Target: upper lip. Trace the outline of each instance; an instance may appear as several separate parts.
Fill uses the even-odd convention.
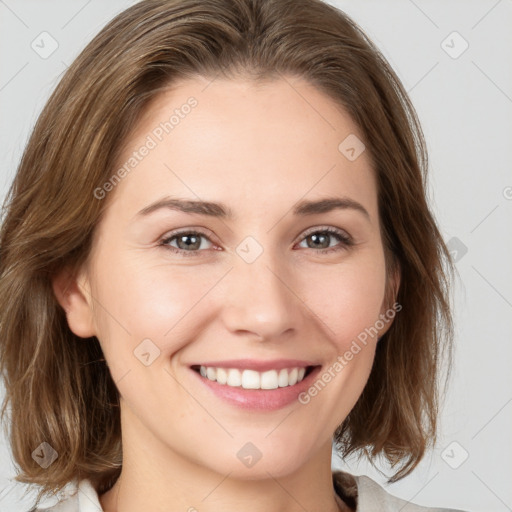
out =
[[[192,367],[199,366],[212,367],[229,368],[242,370],[247,369],[263,372],[268,370],[290,368],[306,368],[310,366],[316,366],[315,362],[292,359],[280,359],[264,361],[251,359],[239,359],[235,360],[209,361],[190,366]]]

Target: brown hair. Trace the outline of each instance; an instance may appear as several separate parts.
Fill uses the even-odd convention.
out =
[[[111,487],[121,472],[122,452],[118,394],[96,337],[84,341],[72,333],[52,288],[52,277],[62,268],[76,269],[89,258],[92,236],[108,201],[98,200],[93,192],[110,180],[122,147],[147,105],[160,91],[177,79],[198,76],[248,77],[256,81],[277,78],[282,74],[303,77],[348,112],[361,131],[377,177],[379,212],[388,276],[398,268],[402,277],[398,291],[387,285],[386,296],[390,305],[395,299],[403,308],[378,344],[369,381],[354,408],[334,434],[337,446],[343,456],[358,452],[372,459],[383,454],[393,467],[400,461],[404,464],[389,481],[395,481],[411,473],[436,437],[442,355],[451,363],[453,330],[447,276],[455,268],[426,201],[427,155],[421,127],[407,93],[383,56],[356,24],[336,8],[317,0],[145,0],[120,13],[94,38],[70,66],[39,117],[23,155],[4,207],[5,215],[0,235],[0,366],[7,389],[1,417],[11,405],[10,438],[13,457],[22,470],[16,481],[41,485],[41,493],[56,491],[74,478],[90,478],[100,494]],[[45,440],[60,456],[45,470],[30,455]]]

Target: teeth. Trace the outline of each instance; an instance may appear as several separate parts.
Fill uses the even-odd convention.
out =
[[[212,380],[216,380],[216,370],[215,368],[207,367],[206,370],[206,375],[208,379]]]
[[[223,368],[218,368],[216,374],[216,379],[218,383],[222,384],[226,384],[228,379],[228,375],[226,370]]]
[[[288,381],[289,379],[289,385],[293,385],[297,383],[298,374],[298,370],[299,369],[295,368],[289,373]]]
[[[274,389],[291,386],[303,380],[306,370],[304,367],[299,368],[297,367],[293,368],[260,372],[248,369],[241,371],[237,369],[230,369],[200,366],[200,374],[210,380],[232,387],[241,387],[245,389]]]
[[[228,376],[227,385],[230,386],[234,387],[238,387],[242,385],[242,376],[240,372],[236,369],[229,369],[228,372]]]
[[[288,386],[288,370],[286,369],[281,369],[278,376],[278,386],[280,387],[284,387]]]
[[[260,389],[274,389],[278,388],[278,375],[276,370],[272,370],[261,373],[260,384]]]
[[[244,370],[242,374],[242,387],[245,389],[259,389],[262,387],[260,386],[261,380],[260,375],[257,371],[251,370]]]

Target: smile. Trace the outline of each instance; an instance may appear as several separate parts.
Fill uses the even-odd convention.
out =
[[[261,372],[250,369],[244,369],[201,366],[192,368],[204,377],[219,384],[227,386],[253,390],[262,389],[266,390],[289,387],[301,382],[313,367],[296,367],[277,369],[273,369]]]

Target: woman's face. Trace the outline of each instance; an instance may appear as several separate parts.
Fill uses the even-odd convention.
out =
[[[372,366],[378,335],[362,335],[377,324],[381,336],[392,322],[379,322],[389,305],[384,303],[386,272],[378,215],[376,181],[357,126],[326,96],[304,81],[290,77],[259,85],[244,80],[186,80],[160,95],[150,106],[126,146],[113,175],[124,166],[106,199],[110,203],[97,229],[90,259],[79,280],[84,303],[67,309],[71,329],[81,336],[97,335],[121,398],[123,440],[129,439],[145,453],[167,454],[225,474],[247,478],[289,474],[315,456],[330,453],[332,434],[353,407],[364,388]],[[340,201],[343,208],[317,202],[327,199]]]

